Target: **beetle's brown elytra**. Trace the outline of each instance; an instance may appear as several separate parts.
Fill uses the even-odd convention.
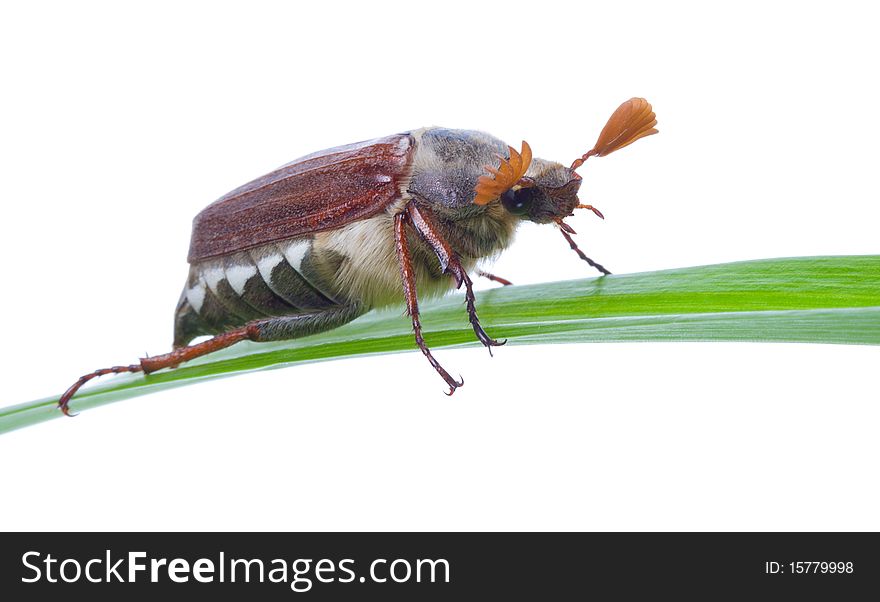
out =
[[[151,374],[245,340],[261,342],[292,339],[336,328],[375,308],[405,301],[418,347],[453,392],[464,383],[453,378],[436,360],[422,337],[417,298],[437,296],[464,285],[467,315],[477,338],[490,349],[504,343],[492,339],[479,324],[470,274],[481,259],[495,255],[511,244],[516,227],[523,221],[555,224],[574,252],[605,275],[610,272],[580,251],[572,236],[576,232],[562,220],[581,207],[602,215],[597,209],[580,203],[577,194],[582,181],[576,171],[590,156],[605,156],[657,131],[655,114],[646,99],[634,98],[623,103],[610,118],[593,148],[568,166],[532,156],[531,148],[523,141],[520,151],[483,132],[432,127],[320,151],[296,160],[225,195],[195,217],[189,256],[190,270],[175,313],[173,351],[132,364],[97,370],[78,379],[59,400],[60,410],[69,415],[68,402],[83,384],[101,375],[126,372]],[[214,337],[190,346],[192,340],[205,334]],[[504,284],[510,281],[487,273],[482,274]]]

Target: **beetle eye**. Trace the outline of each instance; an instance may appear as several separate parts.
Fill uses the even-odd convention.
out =
[[[509,190],[504,193],[501,198],[502,204],[508,212],[514,215],[523,215],[528,213],[534,194],[534,189],[530,188],[522,188],[518,190]]]

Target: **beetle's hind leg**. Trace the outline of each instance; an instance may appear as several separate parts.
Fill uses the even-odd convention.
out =
[[[59,408],[65,415],[70,416],[69,403],[74,394],[85,384],[94,378],[108,374],[131,373],[143,372],[148,374],[164,368],[175,367],[182,363],[223,348],[228,347],[240,341],[251,339],[255,331],[251,331],[251,324],[218,335],[204,342],[189,346],[175,349],[170,353],[141,359],[139,364],[100,369],[79,378],[59,399]]]
[[[166,354],[141,359],[139,364],[101,369],[80,377],[62,396],[59,401],[59,408],[66,415],[70,416],[69,403],[74,394],[86,383],[94,378],[108,374],[131,373],[141,372],[149,374],[165,368],[174,368],[183,363],[245,340],[260,342],[287,340],[315,334],[338,327],[354,319],[365,312],[359,305],[332,306],[320,311],[256,320],[197,344],[178,348]]]
[[[127,366],[116,366],[109,368],[96,370],[88,374],[82,376],[72,385],[66,390],[59,400],[58,405],[60,410],[67,416],[74,416],[70,412],[68,405],[70,400],[77,391],[85,384],[94,378],[110,374],[131,373],[143,372],[142,367],[138,364],[134,364]]]

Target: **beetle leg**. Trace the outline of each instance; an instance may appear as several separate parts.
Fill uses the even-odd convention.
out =
[[[411,318],[416,342],[419,348],[439,375],[443,378],[450,388],[448,395],[452,395],[457,388],[463,385],[463,378],[457,381],[437,362],[423,339],[419,313],[415,277],[405,231],[405,224],[408,219],[408,213],[400,213],[395,216],[394,229],[396,250],[400,269],[407,311]]]
[[[240,341],[249,339],[256,333],[250,329],[250,324],[242,327],[220,334],[206,341],[191,346],[178,348],[169,353],[157,356],[142,358],[139,364],[100,369],[79,378],[59,399],[59,408],[65,415],[70,416],[69,403],[74,394],[86,383],[94,378],[108,374],[131,373],[143,372],[148,374],[164,368],[175,367],[182,363],[223,348],[228,347]]]
[[[480,323],[476,312],[475,303],[475,298],[472,281],[466,272],[457,264],[462,279],[465,285],[465,293],[466,303],[469,320],[477,337],[484,346],[489,350],[490,356],[492,355],[492,347],[504,345],[508,340],[498,341],[493,339],[485,332]]]
[[[68,405],[71,398],[82,386],[94,378],[109,374],[132,373],[142,372],[141,366],[137,364],[126,366],[115,366],[110,368],[100,369],[82,376],[72,385],[71,385],[61,397],[58,402],[59,408],[66,416],[74,416],[77,414],[71,414]]]
[[[341,326],[355,319],[364,313],[363,308],[357,304],[340,305],[313,312],[255,320],[249,323],[249,327],[256,330],[252,340],[258,342],[264,342],[290,340],[324,332]]]
[[[574,232],[565,224],[559,221],[560,231],[562,235],[570,245],[570,248],[576,252],[580,258],[599,271],[604,275],[609,275],[612,273],[603,266],[587,256],[581,251],[571,235]]]
[[[491,347],[505,344],[506,340],[500,342],[489,337],[480,324],[475,307],[475,297],[472,281],[453,250],[431,222],[413,203],[409,203],[406,208],[409,219],[419,234],[432,249],[438,257],[443,271],[451,273],[455,279],[458,287],[465,284],[465,294],[468,316],[473,329],[479,341],[489,349],[490,355],[492,354]]]
[[[248,340],[257,342],[286,340],[319,333],[345,324],[363,313],[357,305],[332,307],[322,311],[273,318],[254,320],[241,327],[219,334],[208,340],[197,344],[178,348],[168,353],[151,357],[141,358],[139,364],[101,369],[80,377],[59,399],[59,407],[64,414],[70,416],[69,403],[74,394],[86,383],[96,377],[111,374],[143,372],[149,374],[165,368],[174,368],[183,363],[233,345],[241,341]]]
[[[483,270],[476,270],[477,275],[488,279],[492,281],[497,282],[505,286],[509,286],[514,284],[512,282],[506,279],[485,271]]]

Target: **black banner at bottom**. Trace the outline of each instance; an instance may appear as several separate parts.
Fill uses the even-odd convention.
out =
[[[80,596],[93,600],[146,599],[189,600],[198,595],[252,596],[255,600],[393,599],[449,599],[453,597],[483,595],[519,599],[600,595],[621,598],[645,595],[673,594],[678,598],[712,599],[720,595],[796,595],[802,598],[849,597],[857,593],[877,592],[880,584],[880,535],[870,533],[384,533],[12,533],[0,535],[0,584],[6,600]]]

